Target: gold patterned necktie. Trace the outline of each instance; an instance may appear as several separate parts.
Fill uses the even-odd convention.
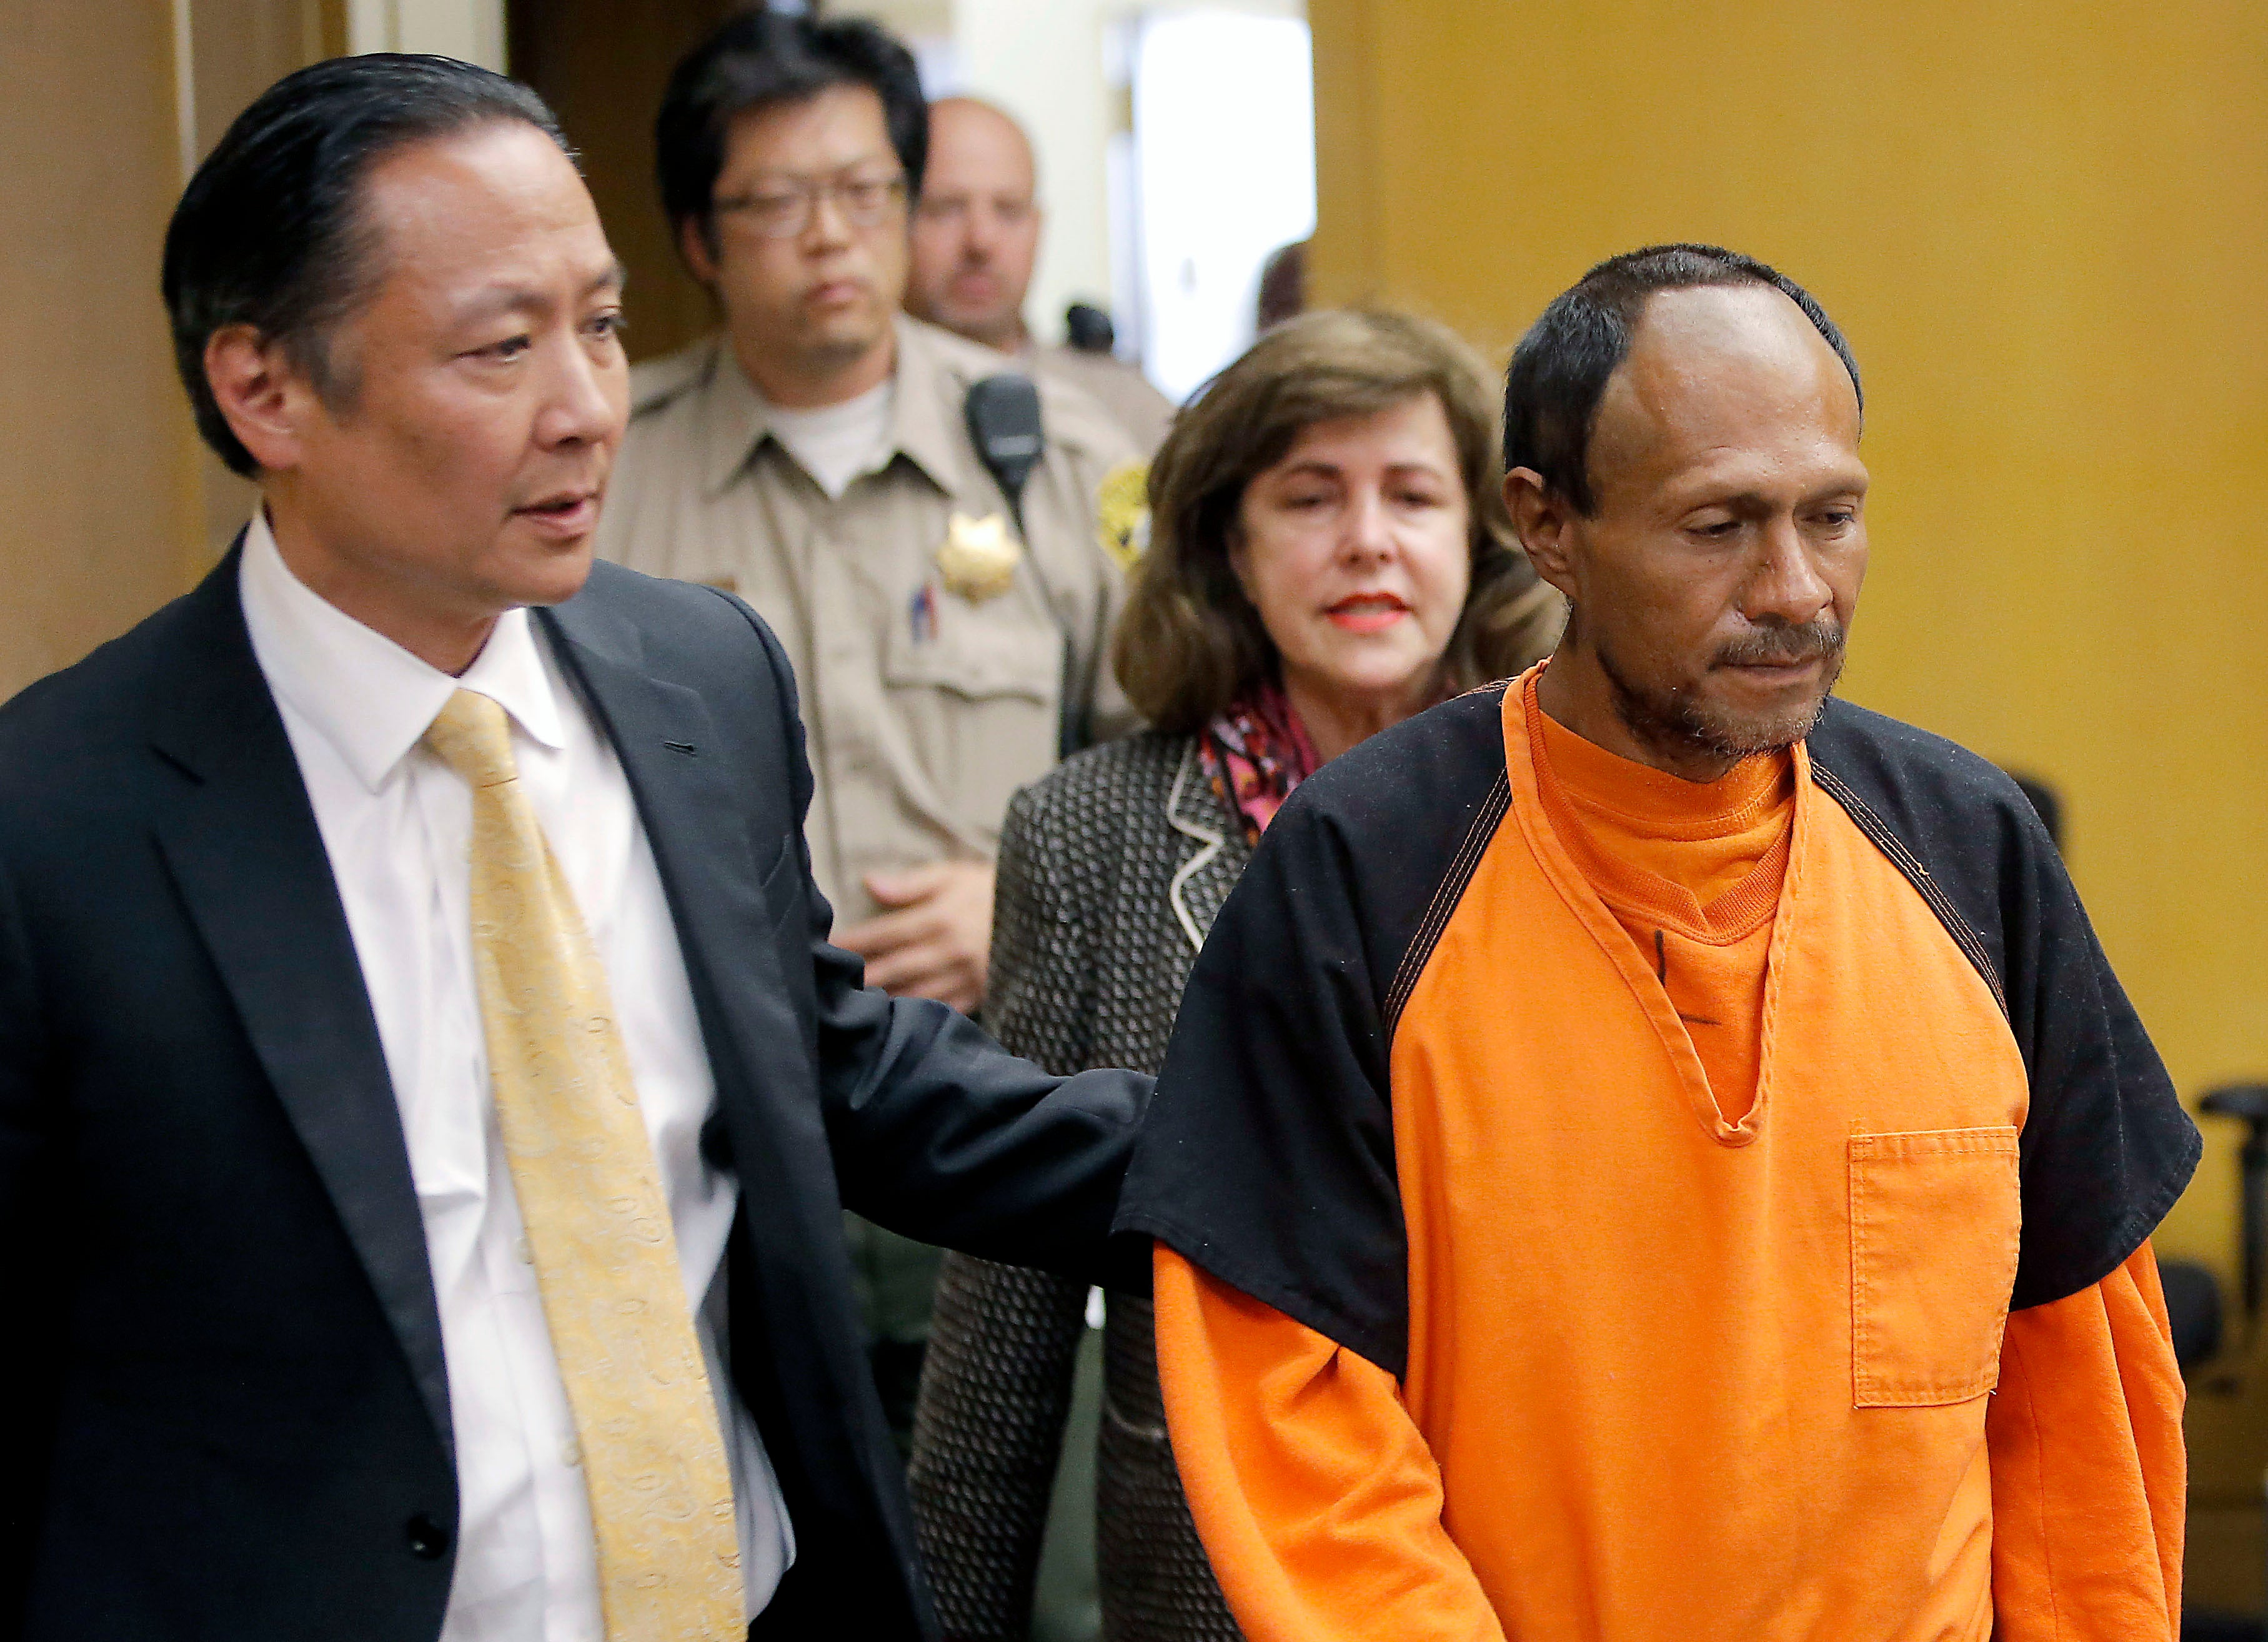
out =
[[[747,1634],[732,1485],[715,1405],[682,1280],[672,1221],[596,951],[519,783],[504,709],[485,696],[458,689],[426,732],[423,744],[468,782],[472,792],[470,901],[474,954],[494,1101],[553,1346],[576,1425],[593,1528],[608,1642],[737,1642]]]

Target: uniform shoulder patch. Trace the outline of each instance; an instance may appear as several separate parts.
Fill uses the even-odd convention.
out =
[[[1147,496],[1148,465],[1143,461],[1123,463],[1107,473],[1099,485],[1094,505],[1099,543],[1123,571],[1130,574],[1148,547],[1151,519]]]

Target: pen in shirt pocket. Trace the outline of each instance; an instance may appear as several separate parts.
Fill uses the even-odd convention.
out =
[[[925,581],[911,596],[909,607],[910,637],[916,644],[933,641],[937,633],[937,602],[933,586]]]

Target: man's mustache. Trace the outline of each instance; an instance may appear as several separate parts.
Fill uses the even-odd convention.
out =
[[[1845,629],[1834,617],[1822,615],[1800,625],[1759,628],[1727,643],[1717,653],[1712,665],[1718,667],[1768,665],[1792,665],[1840,655],[1845,646]]]

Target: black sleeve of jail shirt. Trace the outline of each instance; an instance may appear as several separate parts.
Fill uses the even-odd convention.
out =
[[[1929,733],[1840,702],[1832,703],[1809,743],[1815,781],[1838,801],[1917,887],[1999,996],[2029,1077],[2030,1108],[2021,1138],[2022,1233],[2012,1310],[2048,1303],[2085,1290],[2117,1269],[2150,1234],[2189,1182],[2201,1142],[2146,1030],[2110,967],[2053,843],[2019,787],[1990,763]]]
[[[1394,1152],[1388,1064],[1396,978],[1432,909],[1462,888],[1450,881],[1469,837],[1502,818],[1501,686],[1458,698],[1362,743],[1301,784],[1271,822],[1251,864],[1217,918],[1191,976],[1121,1200],[1117,1231],[1152,1236],[1217,1278],[1400,1375],[1408,1354],[1406,1246]]]

